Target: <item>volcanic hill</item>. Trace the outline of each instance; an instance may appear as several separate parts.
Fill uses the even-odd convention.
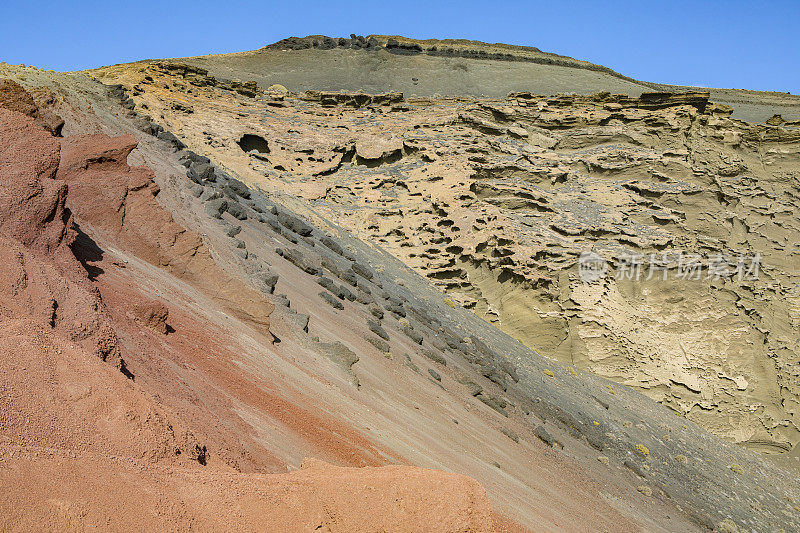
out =
[[[671,87],[633,80],[604,67],[530,48],[456,40],[420,41],[388,36],[313,37],[288,39],[254,52],[134,63],[69,74],[0,64],[0,237],[5,267],[0,283],[0,477],[0,529],[359,531],[800,531],[798,331],[797,210],[800,170],[800,98],[776,93]],[[701,256],[759,257],[760,275],[673,279],[678,251]],[[664,258],[664,277],[616,277],[629,254]],[[607,260],[608,274],[587,282],[580,273],[581,254],[590,251]]]

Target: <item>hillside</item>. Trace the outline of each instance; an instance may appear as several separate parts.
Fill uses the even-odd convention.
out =
[[[0,64],[0,231],[7,268],[1,279],[0,329],[0,485],[8,488],[0,520],[2,530],[78,528],[449,531],[791,531],[800,529],[800,486],[797,481],[797,273],[794,267],[799,133],[795,124],[747,124],[707,93],[663,94],[605,68],[532,49],[460,41],[426,42],[376,36],[331,44],[320,37],[278,43],[255,52],[179,60],[152,60],[71,74]],[[673,281],[617,279],[623,255],[679,252],[714,253],[760,255],[760,277]],[[579,259],[588,250],[607,260],[608,275],[586,281]],[[771,117],[781,106],[756,104],[758,112]],[[453,77],[441,76],[442,68],[463,61]],[[497,58],[467,58],[483,50]]]
[[[657,80],[636,80],[603,66],[526,47],[458,40],[417,40],[400,37],[375,35],[366,37],[334,38],[319,36],[286,39],[255,51],[186,58],[182,62],[207,69],[214,77],[257,81],[264,89],[277,82],[297,93],[307,90],[360,91],[371,93],[398,91],[407,95],[428,96],[438,95],[504,98],[511,92],[525,91],[545,95],[561,93],[589,94],[606,91],[636,97],[643,92],[660,91],[682,92],[704,90],[710,92],[712,101],[734,106],[734,118],[761,123],[778,113],[788,120],[800,120],[800,96],[781,93],[719,88],[680,87],[662,84]]]

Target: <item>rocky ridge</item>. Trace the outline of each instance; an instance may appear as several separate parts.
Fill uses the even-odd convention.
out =
[[[290,37],[264,47],[263,50],[306,50],[310,49],[329,50],[337,48],[370,51],[384,50],[389,53],[397,55],[423,55],[448,58],[463,58],[496,61],[511,61],[535,63],[545,65],[562,66],[600,72],[625,80],[636,81],[606,67],[556,54],[543,52],[536,47],[514,46],[498,44],[489,44],[457,39],[439,39],[418,40],[397,36],[370,35],[366,37],[352,34],[347,38],[336,38],[320,35],[302,37]]]
[[[309,90],[360,92],[370,93],[401,92],[411,96],[491,97],[501,99],[511,92],[529,91],[547,95],[562,93],[589,95],[600,92],[608,92],[637,97],[646,92],[709,92],[712,101],[735,107],[733,117],[753,122],[764,122],[776,115],[789,122],[800,120],[800,97],[786,92],[768,92],[737,89],[686,87],[633,79],[603,66],[529,47],[455,39],[412,39],[400,36],[373,35],[339,38],[318,36],[292,37],[250,52],[183,58],[173,62],[204,69],[218,79],[240,79],[254,81],[262,90],[278,83],[297,93]]]

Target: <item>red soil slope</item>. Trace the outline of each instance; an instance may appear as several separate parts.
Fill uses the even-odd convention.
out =
[[[70,195],[66,204],[82,225],[102,232],[104,236],[142,259],[202,288],[209,296],[237,304],[229,309],[241,316],[266,327],[273,305],[266,299],[236,281],[216,265],[198,235],[177,225],[170,214],[159,206],[154,199],[160,190],[153,180],[153,172],[145,167],[128,167],[127,157],[138,145],[131,135],[114,138],[103,135],[80,135],[64,139],[61,144],[61,158],[57,178],[69,184]]]
[[[5,520],[20,529],[39,529],[43,521],[52,529],[100,527],[104,530],[184,530],[192,528],[222,531],[318,531],[339,532],[372,531],[410,532],[416,531],[481,532],[493,529],[490,508],[484,491],[476,481],[462,476],[412,467],[343,468],[316,461],[290,474],[225,474],[173,469],[143,469],[123,459],[99,458],[86,453],[74,458],[53,451],[40,451],[35,455],[29,452],[16,454],[14,464],[4,477],[10,488],[6,498],[13,501],[25,501],[32,494],[46,494],[48,499],[34,498],[27,507],[13,509],[1,503]]]
[[[148,169],[128,167],[126,160],[135,143],[130,137],[81,136],[59,140],[52,115],[39,110],[22,88],[5,80],[0,89],[0,311],[0,530],[29,530],[101,527],[109,530],[218,529],[296,530],[491,531],[492,512],[482,486],[467,477],[411,467],[342,468],[311,460],[297,473],[275,474],[286,466],[268,451],[238,414],[251,408],[277,419],[301,448],[344,465],[381,465],[391,457],[344,423],[315,414],[237,368],[231,343],[212,322],[160,297],[168,290],[246,309],[241,317],[267,335],[271,303],[218,268],[197,235],[183,230],[155,200],[158,190]],[[131,266],[106,256],[111,247],[131,260]]]

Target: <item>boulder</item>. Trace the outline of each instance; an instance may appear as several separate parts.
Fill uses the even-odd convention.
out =
[[[159,333],[164,334],[168,333],[169,329],[167,322],[169,311],[167,307],[162,303],[156,300],[152,300],[135,305],[132,312],[136,321],[148,328]]]

